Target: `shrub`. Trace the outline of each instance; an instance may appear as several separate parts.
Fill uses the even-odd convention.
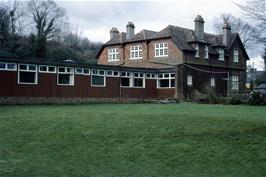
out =
[[[209,104],[217,104],[219,101],[218,97],[216,95],[215,89],[209,86],[206,86],[205,88],[206,92],[206,96],[209,102]]]
[[[263,105],[263,97],[261,93],[256,91],[255,91],[251,92],[251,93],[249,97],[249,101],[248,101],[250,105]]]
[[[229,104],[234,105],[238,105],[242,103],[241,98],[240,96],[232,96],[229,100]]]

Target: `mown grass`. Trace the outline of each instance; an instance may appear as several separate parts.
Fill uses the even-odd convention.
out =
[[[112,177],[175,176],[194,176],[198,177],[229,176],[266,176],[266,107],[181,104],[162,105],[158,104],[92,104],[90,105],[66,105],[34,106],[0,106],[0,176],[11,177],[17,176],[21,177],[42,176],[78,177],[83,176]]]

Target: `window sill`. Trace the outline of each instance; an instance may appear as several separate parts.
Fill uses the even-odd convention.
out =
[[[156,58],[168,57],[168,55],[162,55],[160,56],[153,56]]]
[[[56,85],[63,86],[74,86],[74,84],[58,84]]]
[[[114,62],[121,61],[119,59],[117,60],[108,60],[108,62]]]
[[[18,82],[18,84],[23,85],[38,85],[38,83],[28,83]]]
[[[91,85],[91,87],[102,87],[102,88],[107,86],[105,85]]]
[[[141,60],[142,58],[143,57],[139,58],[129,58],[129,60]]]

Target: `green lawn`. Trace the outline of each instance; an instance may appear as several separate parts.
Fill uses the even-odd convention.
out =
[[[91,104],[87,105],[14,106],[0,106],[0,177],[33,177],[37,176],[66,177],[86,177],[90,176],[107,177],[129,177],[133,176],[140,177],[152,177],[185,176],[205,177],[230,176],[256,177],[266,176],[266,107],[208,105],[190,104],[171,104],[167,105],[157,104]]]

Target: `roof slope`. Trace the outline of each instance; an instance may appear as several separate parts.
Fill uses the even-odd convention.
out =
[[[190,29],[180,27],[171,25],[169,25],[166,27],[158,32],[146,30],[143,30],[137,33],[129,39],[126,39],[126,34],[124,33],[120,33],[120,37],[118,38],[112,39],[105,43],[102,48],[99,52],[97,56],[98,57],[105,46],[121,44],[124,44],[134,42],[148,41],[158,39],[167,38],[171,38],[176,46],[182,50],[187,50],[194,51],[194,47],[193,49],[189,44],[193,42],[196,42],[205,43],[215,47],[215,46],[226,47],[223,43],[222,35],[217,35],[206,33],[204,33],[204,39],[202,40],[198,40],[195,35],[195,31]],[[231,40],[227,48],[231,48],[231,47],[233,43],[239,35],[236,33],[232,33],[231,36]],[[209,52],[213,52],[211,48]]]

